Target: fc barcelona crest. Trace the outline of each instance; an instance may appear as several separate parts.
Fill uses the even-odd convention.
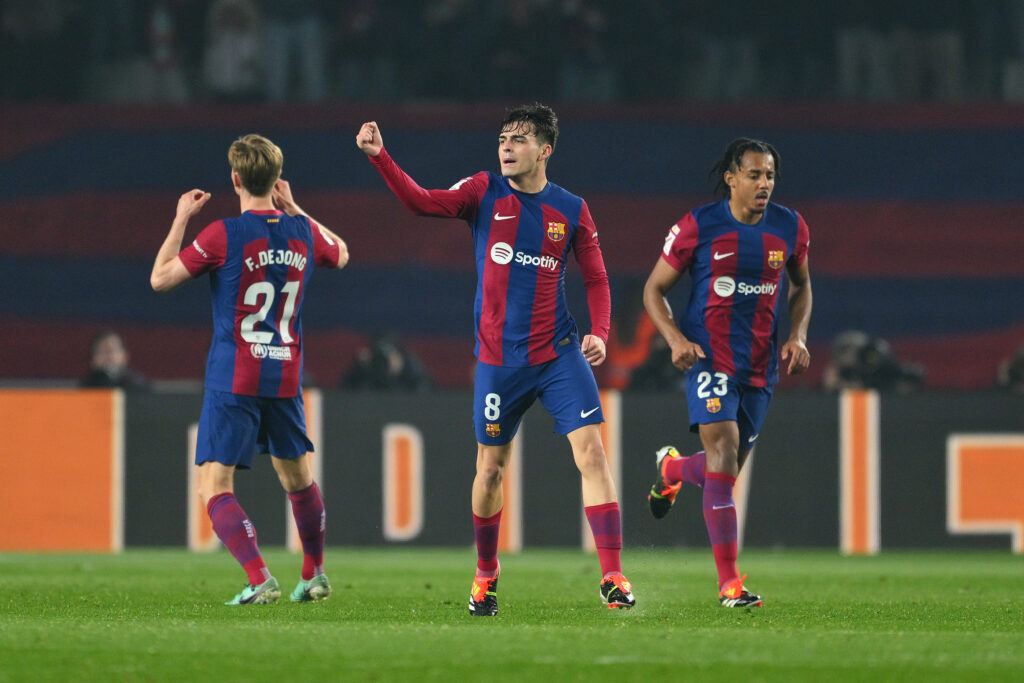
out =
[[[714,397],[716,398],[708,398],[706,401],[706,408],[709,413],[718,413],[721,409],[721,403],[720,398]]]
[[[492,423],[486,423],[486,432],[488,436],[493,437],[498,437],[501,431],[500,428],[500,424]]]
[[[784,264],[784,250],[769,250],[768,255],[768,263],[771,268],[778,269]]]
[[[565,224],[560,222],[550,221],[549,220],[547,230],[547,235],[553,242],[559,242],[565,238]]]

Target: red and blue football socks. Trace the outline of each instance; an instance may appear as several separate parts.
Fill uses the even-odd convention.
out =
[[[288,493],[288,495],[304,555],[301,578],[307,582],[316,575],[324,573],[323,564],[323,556],[325,544],[326,514],[318,483],[314,482],[308,487],[298,491]]]
[[[500,523],[502,511],[500,510],[495,514],[488,517],[483,517],[473,514],[473,520],[476,546],[478,554],[477,571],[477,576],[492,578],[497,576],[499,567],[497,552],[499,539]]]
[[[670,458],[664,469],[664,479],[666,484],[674,484],[681,481],[703,488],[705,481],[705,473],[706,459],[704,451],[699,451],[690,456],[681,458]]]
[[[258,586],[271,577],[258,548],[256,530],[244,511],[237,501],[233,493],[221,493],[208,500],[207,510],[217,536],[246,572],[249,584]]]
[[[602,575],[606,578],[622,572],[620,555],[622,546],[621,521],[620,507],[616,501],[583,508],[592,531],[601,567]]]
[[[719,589],[729,581],[737,577],[738,533],[736,509],[733,497],[733,489],[737,478],[725,473],[708,472],[705,479],[702,508],[719,579]]]

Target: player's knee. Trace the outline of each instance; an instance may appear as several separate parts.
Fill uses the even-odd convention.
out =
[[[233,489],[230,479],[226,479],[218,474],[211,465],[205,464],[197,467],[197,485],[196,490],[203,504],[208,505],[211,499],[223,493],[232,493]]]
[[[203,505],[208,506],[210,501],[215,497],[221,493],[228,492],[220,490],[216,487],[210,484],[202,484],[197,487],[197,492]]]
[[[604,450],[600,444],[593,444],[581,449],[574,454],[576,463],[581,473],[585,475],[590,475],[594,474],[599,475],[607,470],[607,459]]]
[[[481,459],[477,465],[477,476],[487,488],[495,488],[501,485],[505,474],[506,466],[496,461]]]

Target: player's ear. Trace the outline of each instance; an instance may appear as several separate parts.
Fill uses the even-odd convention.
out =
[[[731,171],[731,170],[726,170],[723,174],[723,179],[727,187],[732,188],[734,187],[734,182],[736,174]]]
[[[231,175],[232,184],[236,192],[240,192],[242,188],[241,180],[239,175],[236,171],[232,170]]]

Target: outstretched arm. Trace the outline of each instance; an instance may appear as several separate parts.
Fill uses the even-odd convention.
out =
[[[338,246],[338,257],[334,267],[340,269],[348,263],[349,255],[347,244],[332,231],[319,221],[313,218],[299,207],[293,197],[289,182],[279,178],[275,183],[272,193],[272,198],[276,206],[290,216],[303,215],[315,223],[327,240],[334,241]]]
[[[787,271],[790,281],[788,300],[790,323],[790,335],[780,351],[782,361],[789,360],[787,370],[788,374],[800,374],[808,368],[810,363],[810,355],[806,345],[806,341],[812,306],[812,295],[808,264],[806,257],[801,265],[787,265]]]
[[[427,216],[469,219],[473,216],[486,188],[485,176],[481,174],[463,180],[448,190],[426,190],[418,184],[399,167],[384,148],[380,130],[375,121],[363,124],[356,138],[357,146],[366,153],[393,192],[412,213]]]
[[[157,292],[171,291],[192,277],[178,256],[189,219],[198,213],[212,195],[197,188],[185,193],[179,198],[175,217],[169,232],[156,257],[151,274],[151,286]]]
[[[681,277],[681,273],[666,262],[663,258],[659,258],[644,287],[643,298],[645,308],[652,322],[670,346],[673,365],[683,371],[689,370],[699,359],[707,357],[700,345],[687,339],[675,323],[665,295],[672,289]]]

